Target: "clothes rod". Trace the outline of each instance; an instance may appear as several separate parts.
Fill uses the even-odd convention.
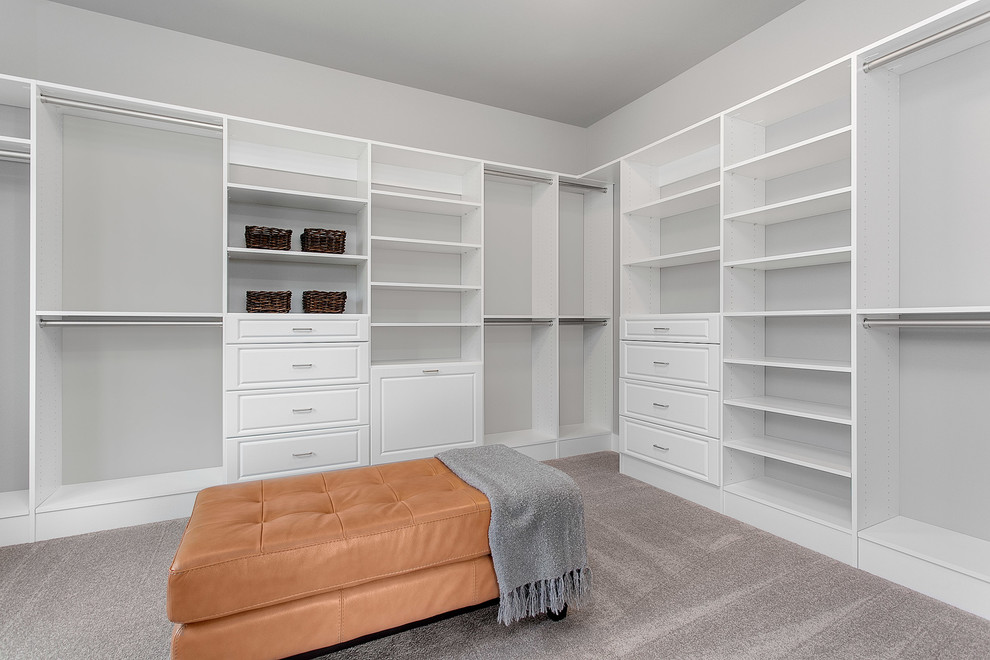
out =
[[[485,325],[512,326],[526,326],[543,325],[552,326],[554,322],[551,320],[511,320],[485,319]]]
[[[188,126],[218,131],[222,131],[222,125],[147,112],[127,109],[104,105],[43,95],[40,98],[42,102],[67,107],[92,110],[125,116],[168,122]]]
[[[584,189],[601,192],[602,193],[606,193],[609,191],[606,187],[589,184],[560,180],[558,184],[562,187],[568,187]]]
[[[975,17],[901,48],[883,56],[864,63],[863,69],[865,73],[922,49],[990,21],[990,10]]]
[[[7,150],[0,150],[0,159],[23,161],[30,161],[30,153]]]
[[[608,325],[608,319],[561,319],[560,322],[561,325],[600,325],[604,326]]]
[[[921,328],[925,327],[936,328],[990,328],[990,319],[896,319],[877,319],[863,318],[863,328],[884,327],[912,327]]]
[[[548,184],[552,184],[553,180],[550,178],[516,173],[490,169],[485,169],[484,171],[485,175],[536,182]]]
[[[107,326],[157,326],[218,327],[223,325],[223,321],[154,321],[150,320],[144,321],[115,321],[51,320],[43,319],[39,320],[39,327],[59,327],[82,326],[92,326],[96,327]]]

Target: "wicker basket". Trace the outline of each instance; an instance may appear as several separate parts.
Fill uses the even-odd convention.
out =
[[[303,292],[302,304],[304,313],[335,313],[339,314],[344,312],[347,294],[343,291],[327,291],[307,290]]]
[[[289,313],[291,305],[291,291],[252,291],[250,290],[246,292],[246,311],[250,313],[262,313],[266,312],[283,313]]]
[[[302,250],[308,252],[317,252],[339,254],[344,253],[346,237],[346,232],[342,230],[336,230],[317,228],[305,228],[301,236],[301,242]]]
[[[292,230],[271,227],[257,226],[245,226],[245,243],[247,248],[278,250],[290,250]]]

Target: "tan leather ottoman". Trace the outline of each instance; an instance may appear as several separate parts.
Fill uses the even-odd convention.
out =
[[[172,658],[280,658],[336,644],[497,598],[498,588],[487,542],[491,508],[485,496],[459,479],[437,458],[372,467],[227,485],[206,489],[199,494],[169,573],[167,615],[175,624],[172,642]]]

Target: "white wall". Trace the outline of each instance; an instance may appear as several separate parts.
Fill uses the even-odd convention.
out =
[[[806,0],[798,6],[707,59],[681,75],[599,121],[588,129],[588,163],[593,167],[609,162],[821,66],[851,53],[926,18],[958,4],[957,0]]]
[[[2,0],[0,27],[0,73],[31,78],[370,139],[508,163],[572,173],[582,172],[585,164],[585,129],[339,71],[40,0]]]

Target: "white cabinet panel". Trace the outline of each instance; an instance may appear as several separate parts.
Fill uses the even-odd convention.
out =
[[[633,317],[625,317],[621,318],[622,330],[621,339],[673,342],[690,342],[717,343],[719,339],[719,314],[703,314],[702,315]]]
[[[367,341],[369,333],[368,317],[364,315],[331,315],[335,318],[327,318],[312,314],[304,315],[273,315],[261,318],[258,314],[229,314],[225,323],[225,335],[227,343],[281,343],[347,341]]]
[[[714,437],[718,435],[718,407],[719,397],[717,392],[674,388],[622,380],[619,387],[620,405],[620,414],[701,434]]]
[[[482,372],[480,363],[456,364],[447,364],[381,367],[372,368],[373,407],[372,438],[372,463],[379,463],[428,457],[446,449],[480,444],[483,436],[482,413]]]
[[[340,343],[335,344],[297,346],[273,345],[228,345],[227,350],[227,389],[343,384],[348,383],[367,382],[369,375],[368,343]]]
[[[313,433],[238,442],[239,467],[238,478],[244,479],[285,472],[313,471],[323,469],[354,467],[367,463],[368,427],[363,427],[320,433]]]
[[[318,389],[261,391],[239,391],[227,393],[228,434],[233,435],[248,435],[293,430],[328,428],[368,424],[368,385],[357,385]]]
[[[622,377],[708,389],[719,389],[719,345],[713,345],[642,342],[622,342],[620,346],[620,365]]]
[[[711,483],[718,484],[717,455],[717,440],[673,431],[669,429],[620,417],[620,436],[622,440],[621,450],[642,459]]]

